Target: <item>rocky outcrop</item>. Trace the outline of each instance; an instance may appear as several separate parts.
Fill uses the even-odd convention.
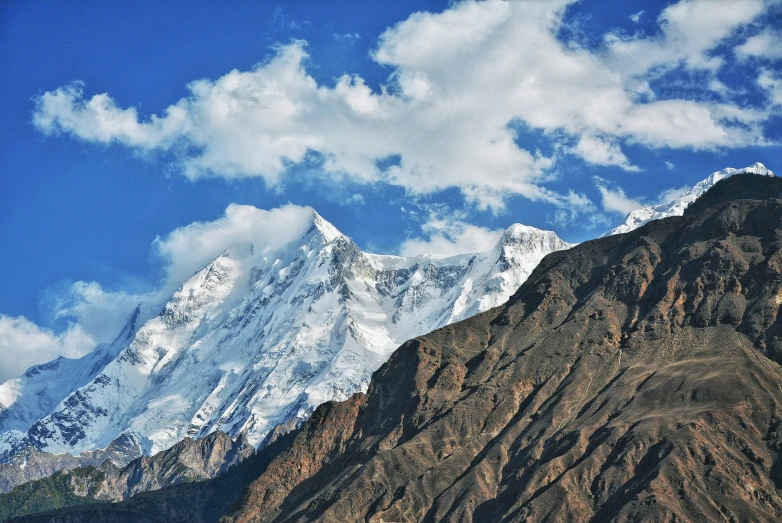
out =
[[[718,204],[701,215],[653,222],[630,234],[584,243],[569,251],[548,255],[509,304],[404,344],[374,376],[368,394],[320,407],[292,443],[249,488],[224,521],[317,521],[779,521],[782,516],[782,384],[779,311],[782,298],[782,200],[740,201]]]
[[[121,435],[105,448],[85,452],[75,456],[66,453],[62,454],[51,454],[29,447],[11,457],[7,463],[0,463],[0,493],[8,492],[18,485],[47,477],[58,471],[65,471],[82,467],[98,467],[105,464],[121,468],[142,455],[142,448],[137,439],[130,432]]]
[[[117,501],[128,498],[139,493],[154,490],[181,483],[199,481],[213,478],[246,459],[252,454],[253,448],[243,436],[234,441],[224,432],[216,432],[198,440],[187,438],[172,447],[153,456],[143,456],[131,462],[126,467],[118,467],[109,461],[97,469],[104,475],[102,481],[85,489],[85,494],[101,500]]]
[[[197,482],[214,478],[248,459],[255,452],[245,437],[234,440],[224,433],[216,432],[198,440],[186,439],[169,449],[152,456],[142,456],[125,465],[119,466],[108,458],[101,466],[79,466],[70,470],[63,470],[50,477],[20,486],[8,494],[0,495],[0,516],[18,515],[37,512],[33,507],[43,507],[47,509],[62,508],[79,504],[120,501],[140,493],[180,484]],[[52,500],[51,490],[57,491],[57,500]]]

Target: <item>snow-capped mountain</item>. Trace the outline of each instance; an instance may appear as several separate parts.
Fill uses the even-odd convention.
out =
[[[32,369],[22,377],[0,385],[0,452],[8,454],[27,445],[49,452],[77,452],[104,447],[122,433],[138,436],[146,454],[164,450],[186,437],[201,437],[219,429],[235,437],[244,432],[256,446],[277,424],[307,417],[317,405],[330,400],[342,400],[367,386],[371,375],[403,341],[501,304],[510,297],[547,253],[570,247],[553,233],[521,225],[510,226],[491,251],[439,259],[431,256],[403,257],[365,253],[313,210],[310,229],[278,250],[250,243],[236,244],[184,282],[158,315],[139,325],[140,310],[113,344],[79,360],[61,360]],[[52,390],[43,390],[41,376],[50,381]]]
[[[670,201],[634,210],[628,214],[624,223],[604,233],[601,237],[629,232],[642,226],[650,221],[673,216],[681,216],[688,206],[715,184],[721,180],[737,174],[748,173],[774,177],[774,173],[761,163],[757,162],[751,166],[740,169],[726,168],[713,173],[690,189],[686,190]]]

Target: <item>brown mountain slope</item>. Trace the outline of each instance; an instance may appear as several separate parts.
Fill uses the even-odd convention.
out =
[[[782,297],[782,200],[743,200],[717,205],[699,216],[660,220],[629,234],[592,241],[547,257],[508,305],[404,344],[375,375],[368,394],[321,406],[291,444],[245,492],[224,521],[460,521],[780,521],[782,515],[782,372],[773,360],[782,361],[781,325],[778,315]]]

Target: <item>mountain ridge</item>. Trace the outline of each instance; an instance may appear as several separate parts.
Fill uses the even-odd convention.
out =
[[[549,254],[507,305],[406,342],[376,374],[367,394],[355,394],[348,402],[323,404],[304,426],[289,449],[280,454],[242,496],[222,522],[319,520],[324,521],[586,521],[735,520],[777,521],[782,515],[778,468],[782,460],[782,372],[779,367],[781,339],[777,313],[782,284],[782,246],[776,234],[782,229],[782,200],[721,203],[698,217],[675,217],[654,221],[631,233],[585,242],[567,252]]]
[[[355,393],[346,402],[326,402],[278,449],[226,516],[223,521],[311,520],[334,521],[523,521],[566,520],[583,521],[736,520],[777,521],[782,513],[779,467],[782,461],[782,325],[778,314],[782,285],[782,199],[723,201],[703,212],[651,222],[634,232],[586,242],[570,250],[549,254],[505,305],[405,342],[375,374],[367,393]],[[111,518],[117,521],[215,521],[200,508],[223,495],[218,483],[206,482],[194,490],[179,486],[131,499],[117,506],[77,508],[31,517],[24,521],[83,521]],[[713,189],[731,194],[728,179]]]
[[[140,439],[145,455],[161,451],[185,437],[202,437],[217,429],[236,437],[246,432],[256,446],[276,426],[294,418],[303,419],[323,400],[344,399],[367,384],[371,374],[402,340],[498,304],[508,298],[544,255],[552,250],[570,247],[553,233],[526,227],[511,227],[491,251],[440,258],[425,255],[411,258],[367,254],[313,210],[309,228],[275,251],[247,242],[235,244],[188,279],[155,317],[127,329],[110,348],[108,361],[101,369],[84,374],[83,384],[64,391],[52,411],[36,420],[36,412],[13,418],[30,421],[29,428],[9,424],[15,403],[5,406],[0,418],[0,449],[7,457],[29,446],[49,452],[79,452],[108,445],[122,431],[131,431]],[[42,370],[56,374],[56,367]],[[24,411],[25,401],[16,402]]]
[[[739,169],[728,167],[713,173],[693,186],[668,201],[643,207],[632,211],[625,217],[624,223],[604,233],[600,237],[629,232],[636,229],[653,220],[660,219],[671,216],[681,216],[686,208],[718,182],[729,177],[744,173],[772,177],[776,175],[762,163],[757,162],[747,167]]]

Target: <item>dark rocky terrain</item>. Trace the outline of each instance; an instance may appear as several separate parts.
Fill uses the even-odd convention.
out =
[[[782,361],[782,341],[778,314],[782,298],[782,200],[740,201],[718,204],[697,217],[668,219],[652,223],[631,234],[589,242],[565,252],[549,255],[508,305],[405,344],[377,374],[367,395],[356,395],[347,402],[322,406],[290,447],[250,487],[224,521],[718,521],[779,521],[782,517],[782,458],[782,374],[776,362]]]
[[[403,344],[374,376],[367,394],[355,394],[347,402],[322,404],[302,428],[216,480],[142,494],[119,504],[85,506],[30,517],[24,521],[214,521],[222,513],[224,522],[349,521],[383,522],[592,521],[781,521],[782,517],[782,323],[782,199],[726,201],[704,209],[700,214],[654,221],[633,232],[592,241],[547,256],[508,304]]]

